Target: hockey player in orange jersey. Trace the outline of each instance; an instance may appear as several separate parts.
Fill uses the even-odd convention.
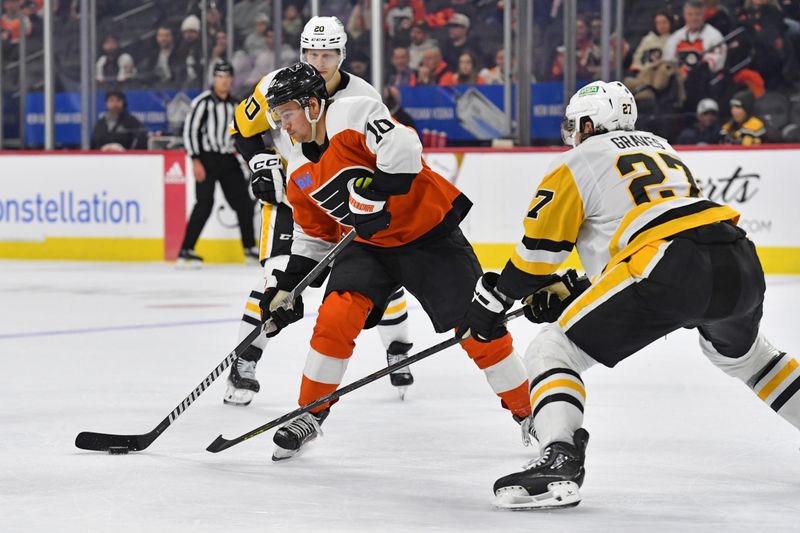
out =
[[[297,142],[289,159],[287,192],[296,225],[291,257],[284,272],[276,272],[277,286],[266,291],[260,306],[280,329],[303,316],[302,300],[284,302],[289,292],[351,227],[359,236],[342,252],[333,265],[315,326],[303,374],[299,403],[305,405],[335,390],[340,384],[360,331],[377,324],[391,295],[402,285],[418,299],[438,332],[451,331],[460,323],[482,271],[474,252],[458,227],[472,204],[456,187],[429,168],[421,156],[422,148],[416,133],[393,120],[384,104],[362,96],[329,100],[323,80],[313,67],[299,62],[279,72],[268,87],[267,102],[275,120]],[[506,334],[486,344],[467,339],[460,344],[486,376],[490,386],[526,431],[530,414],[525,369],[513,349],[511,336]],[[324,405],[284,425],[275,433],[273,461],[295,456],[304,444],[320,435],[320,427],[331,407]]]

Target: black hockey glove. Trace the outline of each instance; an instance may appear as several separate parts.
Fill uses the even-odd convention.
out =
[[[261,153],[254,156],[248,163],[252,172],[251,183],[251,187],[254,195],[257,199],[272,204],[278,204],[283,201],[285,194],[285,176],[281,160],[278,155]]]
[[[354,180],[349,186],[350,193],[349,202],[352,223],[355,231],[361,239],[369,240],[377,233],[388,228],[391,220],[391,215],[386,208],[386,203],[390,195],[369,189],[373,178],[365,177]]]
[[[585,275],[579,276],[575,269],[569,269],[562,275],[558,276],[560,279],[540,289],[535,293],[522,301],[525,305],[523,310],[527,319],[535,323],[555,322],[570,304],[587,289],[592,285]]]
[[[274,287],[267,288],[260,302],[262,320],[272,319],[272,326],[266,332],[266,337],[272,337],[278,334],[284,328],[290,324],[299,320],[304,316],[304,308],[302,298],[299,294],[293,302],[289,302],[285,299],[289,296],[290,292]]]
[[[469,330],[473,338],[480,342],[488,342],[503,337],[507,332],[504,319],[505,314],[513,302],[495,289],[500,275],[490,272],[485,274],[478,280],[472,301],[469,305],[464,320],[458,330],[458,334],[462,336]]]

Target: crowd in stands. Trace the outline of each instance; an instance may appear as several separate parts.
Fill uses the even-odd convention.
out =
[[[616,40],[620,40],[625,81],[639,102],[640,127],[684,143],[722,143],[800,142],[800,0],[637,0],[626,3],[624,37],[612,32],[609,63],[616,65]],[[283,0],[280,47],[277,51],[272,0],[236,0],[231,14],[225,13],[226,2],[208,0],[206,12],[207,51],[202,50],[201,0],[183,0],[157,3],[140,29],[122,33],[114,24],[99,25],[95,75],[99,88],[120,90],[147,88],[201,89],[208,85],[215,64],[229,58],[235,69],[233,93],[244,96],[265,73],[299,59],[299,36],[310,15],[310,1]],[[384,0],[386,86],[411,87],[427,85],[502,84],[505,52],[502,45],[504,0]],[[558,81],[564,77],[563,4],[562,0],[533,0],[534,46],[529,56],[535,81]],[[345,70],[370,79],[371,0],[324,0],[322,15],[340,17],[349,35]],[[577,79],[584,82],[600,78],[602,70],[600,0],[580,0],[576,31]],[[35,42],[41,31],[43,1],[2,0],[3,13],[0,24],[5,61],[12,60],[22,31]],[[78,0],[56,0],[54,8],[62,25],[75,31],[80,14]],[[97,0],[99,16],[110,15],[142,5],[134,0]],[[58,47],[64,71],[77,56],[74,43]],[[75,90],[76,76],[63,75],[60,89]],[[233,49],[228,51],[227,16],[233,18]]]

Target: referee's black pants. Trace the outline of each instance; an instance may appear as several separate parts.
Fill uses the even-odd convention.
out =
[[[213,210],[215,183],[219,181],[225,198],[232,209],[236,212],[241,233],[242,244],[246,249],[255,246],[253,219],[253,204],[247,189],[248,185],[242,172],[237,158],[232,154],[205,153],[199,157],[206,171],[206,179],[202,182],[195,182],[196,190],[196,202],[188,221],[182,249],[194,249],[201,232]]]

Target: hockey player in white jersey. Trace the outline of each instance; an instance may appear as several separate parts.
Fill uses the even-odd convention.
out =
[[[697,328],[702,351],[720,370],[742,381],[783,418],[800,429],[800,366],[795,358],[773,347],[759,331],[766,280],[753,244],[736,224],[739,214],[729,206],[716,204],[702,197],[689,168],[665,139],[634,129],[637,113],[634,97],[621,83],[594,82],[575,93],[568,105],[562,133],[573,149],[557,157],[538,187],[524,222],[525,234],[501,274],[484,274],[477,292],[493,295],[492,301],[473,299],[465,322],[477,337],[490,340],[503,333],[502,313],[516,300],[525,299],[527,317],[536,323],[549,322],[530,345],[525,356],[534,429],[542,454],[522,471],[500,478],[494,485],[497,508],[526,509],[573,506],[579,503],[588,433],[582,427],[586,391],[580,375],[598,362],[610,368],[655,340],[679,328]],[[560,283],[543,288],[545,277],[554,273],[575,246],[592,283],[569,270]]]
[[[281,158],[289,160],[294,141],[286,132],[278,129],[266,102],[267,88],[279,69],[265,75],[257,85],[250,97],[242,101],[237,108],[231,130],[237,149],[247,161],[252,173],[252,188],[255,195],[262,203],[262,227],[260,245],[260,259],[265,269],[247,298],[239,334],[240,341],[262,322],[259,304],[266,288],[276,284],[272,271],[286,269],[291,250],[294,225],[291,208],[285,195],[285,174]],[[328,92],[338,97],[365,96],[381,101],[379,93],[365,81],[340,69],[344,60],[347,37],[342,23],[335,17],[313,17],[306,25],[301,35],[301,59],[315,67],[325,79]],[[378,328],[382,340],[386,348],[388,364],[393,364],[406,358],[411,346],[407,322],[407,304],[402,287],[391,296]],[[268,341],[262,334],[232,366],[224,399],[225,403],[237,405],[248,405],[260,387],[255,375],[255,368]],[[413,377],[407,366],[389,376],[401,397],[413,382]],[[270,152],[265,146],[261,135],[270,130],[275,150]]]

